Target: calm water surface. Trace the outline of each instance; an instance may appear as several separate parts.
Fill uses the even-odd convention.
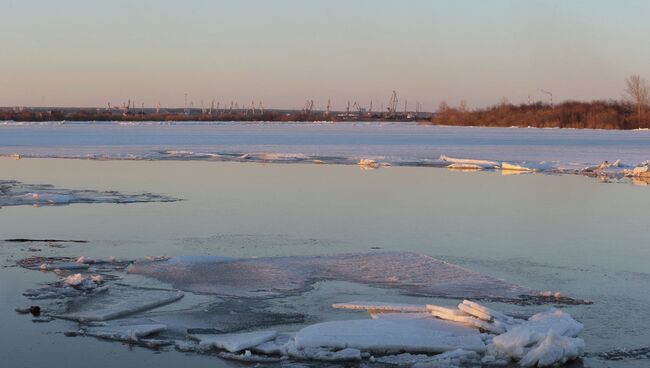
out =
[[[267,256],[371,252],[375,249],[421,252],[532,288],[559,291],[567,295],[595,301],[593,305],[566,307],[586,328],[583,334],[591,354],[618,348],[650,347],[650,248],[648,244],[650,196],[647,188],[618,184],[602,184],[585,177],[450,172],[444,169],[393,167],[364,172],[353,166],[257,164],[213,162],[109,161],[51,159],[0,160],[1,178],[70,188],[162,193],[185,199],[174,203],[72,205],[63,207],[9,207],[0,209],[0,238],[69,238],[90,240],[89,244],[51,250],[48,254],[98,257],[109,256],[132,258],[150,255],[196,255]],[[52,281],[55,276],[8,266],[30,253],[23,244],[0,243],[0,324],[2,363],[12,367],[65,366],[209,366],[237,365],[208,357],[187,356],[177,352],[160,353],[92,339],[63,337],[62,333],[75,325],[61,321],[37,325],[12,310],[29,302],[19,294],[39,282]],[[396,300],[397,296],[386,291],[363,290],[364,298],[354,298],[355,289],[323,286],[306,297],[326,318],[331,302],[357,299]],[[591,357],[583,361],[587,367],[646,367],[650,360],[604,361]],[[494,305],[500,309],[534,311],[541,308]]]

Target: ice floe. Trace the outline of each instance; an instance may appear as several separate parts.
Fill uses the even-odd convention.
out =
[[[79,299],[72,301],[65,312],[54,316],[58,318],[74,320],[82,322],[95,321],[104,321],[123,317],[172,303],[182,298],[184,294],[177,291],[163,290],[144,288],[135,288],[115,285],[105,292],[92,298]]]
[[[111,191],[80,190],[59,188],[49,185],[43,185],[27,184],[15,181],[0,180],[0,207],[7,206],[30,205],[38,206],[45,205],[65,205],[77,203],[130,203],[153,202],[167,202],[179,200],[172,197],[161,195],[148,193],[136,194],[127,194]]]
[[[165,261],[137,262],[128,267],[128,272],[148,276],[172,284],[175,288],[195,292],[245,297],[274,297],[302,292],[309,289],[313,283],[319,280],[333,280],[355,282],[379,287],[399,289],[403,292],[434,296],[461,297],[489,297],[517,299],[524,295],[537,295],[535,291],[492,277],[474,272],[429,256],[406,252],[383,252],[367,254],[346,254],[327,256],[272,257],[232,259],[208,257],[204,259],[175,257]]]
[[[368,311],[367,317],[325,321],[304,325],[310,316],[283,313],[277,309],[286,299],[268,299],[269,296],[291,296],[305,291],[317,280],[340,280],[378,287],[391,287],[410,294],[448,297],[459,292],[468,295],[498,294],[496,301],[515,301],[524,296],[554,299],[555,293],[533,291],[422,255],[396,252],[309,257],[277,257],[244,259],[212,256],[167,258],[157,257],[133,263],[128,272],[154,277],[173,284],[183,290],[219,294],[212,303],[188,309],[184,306],[156,309],[182,299],[184,292],[167,289],[138,287],[116,282],[115,272],[124,272],[123,264],[85,257],[53,259],[54,263],[71,263],[90,266],[80,274],[72,270],[58,270],[59,280],[43,288],[24,292],[30,299],[61,298],[43,306],[43,321],[59,318],[79,322],[79,329],[68,334],[90,336],[157,349],[171,344],[181,351],[215,355],[224,359],[262,363],[310,360],[326,362],[367,362],[372,364],[419,367],[453,367],[514,364],[525,367],[543,367],[560,364],[581,357],[585,348],[584,341],[577,337],[584,326],[566,313],[555,308],[523,320],[466,298],[455,306],[368,301],[336,302],[331,308]],[[31,270],[44,258],[21,262]],[[299,323],[294,333],[282,330],[294,323]],[[98,265],[113,273],[97,274]],[[243,290],[238,297],[231,297],[235,289]],[[32,309],[16,308],[21,314]]]

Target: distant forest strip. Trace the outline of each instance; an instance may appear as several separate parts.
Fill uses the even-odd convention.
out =
[[[650,114],[640,114],[634,106],[624,102],[610,101],[577,102],[569,101],[554,105],[541,103],[515,105],[505,102],[498,105],[480,109],[469,110],[463,107],[449,107],[443,102],[437,112],[426,124],[460,126],[512,127],[510,126],[525,127],[550,128],[625,129],[650,128]]]

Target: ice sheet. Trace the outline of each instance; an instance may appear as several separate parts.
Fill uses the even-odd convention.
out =
[[[85,335],[101,338],[120,341],[137,341],[141,338],[166,330],[166,325],[158,324],[145,324],[141,325],[112,325],[86,328]]]
[[[111,191],[78,190],[59,188],[48,185],[27,184],[15,181],[0,180],[0,207],[7,206],[32,205],[36,206],[51,205],[66,205],[76,203],[129,203],[152,202],[165,202],[176,201],[177,199],[167,196],[148,193],[136,194],[127,194]]]
[[[534,295],[536,292],[487,275],[483,275],[429,256],[405,252],[387,252],[363,254],[345,254],[330,256],[309,256],[231,259],[173,258],[167,261],[137,262],[129,267],[128,272],[152,277],[171,284],[180,289],[196,292],[246,297],[271,297],[302,292],[309,289],[313,283],[319,280],[334,280],[361,283],[377,287],[396,288],[403,292],[434,296],[461,297],[485,297],[516,298],[522,295]]]
[[[199,341],[199,346],[205,349],[214,348],[223,349],[233,353],[241,351],[274,339],[277,335],[277,331],[256,331],[252,332],[227,334],[212,334],[190,335],[191,338]]]
[[[353,348],[372,353],[393,353],[400,352],[423,353],[439,353],[458,349],[462,349],[480,352],[484,351],[485,345],[476,329],[469,328],[436,319],[426,314],[418,314],[414,315],[399,313],[387,318],[337,321],[320,323],[303,328],[295,336],[296,347],[300,349],[326,347],[330,349],[338,349]]]
[[[137,288],[112,285],[107,291],[98,295],[88,298],[80,298],[71,302],[66,312],[56,315],[54,317],[65,319],[75,320],[80,322],[97,321],[104,321],[123,317],[129,315],[148,310],[177,301],[183,297],[183,293],[176,291],[161,290],[144,288]]]

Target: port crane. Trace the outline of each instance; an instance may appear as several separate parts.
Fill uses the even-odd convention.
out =
[[[396,91],[393,91],[391,96],[389,100],[388,111],[390,117],[392,117],[395,113],[396,115],[397,109],[398,97]]]
[[[313,109],[314,101],[312,100],[307,100],[304,108],[304,112],[307,117],[310,116]]]
[[[353,104],[352,108],[357,110],[358,114],[358,116],[361,116],[362,112],[362,109],[356,100]]]

